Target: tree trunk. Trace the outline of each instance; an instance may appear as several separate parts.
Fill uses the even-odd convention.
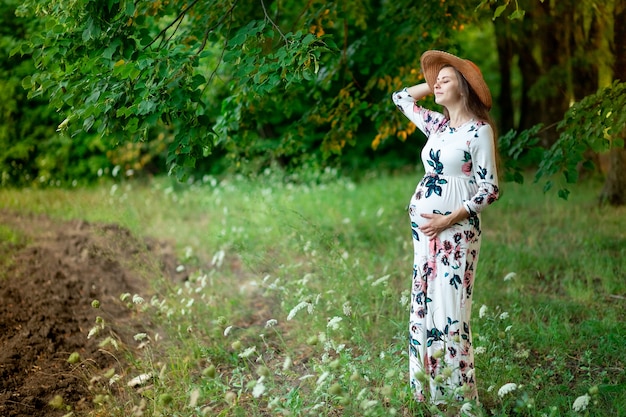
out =
[[[621,206],[626,205],[626,149],[622,148],[615,148],[610,151],[609,156],[609,167],[601,194],[600,199],[602,203],[606,202],[613,206]]]
[[[615,206],[626,205],[626,149],[623,147],[612,149],[609,156],[609,166],[601,196],[601,200]],[[615,4],[614,15],[613,54],[615,58],[613,69],[614,77],[622,82],[626,82],[626,24],[626,0],[616,0]],[[626,139],[626,126],[621,133],[621,138]]]
[[[513,104],[512,77],[513,50],[511,41],[510,26],[507,18],[494,19],[494,26],[498,56],[500,76],[500,93],[497,99],[500,112],[499,117],[499,129],[501,133],[505,133],[515,128],[515,117]]]
[[[565,6],[559,3],[526,1],[522,4],[526,7],[526,16],[521,23],[514,23],[515,27],[512,32],[518,34],[512,41],[514,50],[519,57],[518,63],[522,77],[519,130],[528,129],[540,123],[546,128],[540,135],[542,145],[549,148],[559,136],[554,126],[562,118],[570,103],[571,95],[568,79],[568,63],[571,57],[569,47],[569,30],[573,16],[573,7],[565,7],[573,1],[567,1]]]

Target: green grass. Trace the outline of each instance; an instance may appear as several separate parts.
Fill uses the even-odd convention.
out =
[[[25,244],[26,240],[19,232],[0,223],[0,279],[6,278],[6,270],[11,266],[12,260],[11,255],[14,250],[21,245]]]
[[[148,334],[144,353],[131,358],[131,368],[116,370],[115,378],[121,378],[116,396],[110,396],[108,383],[94,389],[100,415],[235,416],[289,415],[294,416],[431,416],[427,406],[413,402],[408,386],[406,345],[407,303],[412,263],[411,237],[405,208],[416,181],[415,176],[369,176],[357,185],[330,174],[322,182],[294,185],[271,173],[252,181],[236,178],[220,181],[210,178],[185,186],[164,178],[145,183],[104,184],[92,188],[69,190],[1,190],[0,203],[3,207],[43,213],[56,217],[120,223],[136,234],[173,240],[183,266],[194,272],[185,284],[166,284],[156,276],[152,285],[157,293],[141,309],[165,334]],[[595,196],[601,184],[590,182],[573,187],[569,202],[564,201],[532,184],[508,184],[502,199],[483,213],[484,237],[474,296],[473,330],[481,407],[476,414],[503,416],[626,416],[626,378],[623,349],[626,344],[626,208],[598,207]],[[125,387],[127,380],[147,371],[158,376],[151,388],[138,392]],[[592,391],[587,410],[578,413],[571,408],[576,399]],[[501,396],[497,392],[506,383],[516,383],[516,390]]]

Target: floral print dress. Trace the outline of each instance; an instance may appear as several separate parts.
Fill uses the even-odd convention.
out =
[[[409,357],[410,383],[418,401],[445,403],[449,398],[477,400],[470,320],[475,273],[480,250],[481,236],[480,211],[499,197],[493,134],[490,124],[473,120],[453,129],[444,115],[418,106],[405,89],[392,94],[392,99],[405,116],[428,137],[421,156],[426,172],[413,193],[409,205],[409,212],[414,248],[414,259],[409,326]],[[428,220],[419,215],[423,213],[449,214],[462,206],[468,211],[470,217],[441,232],[435,239],[430,239],[420,231],[419,227]]]

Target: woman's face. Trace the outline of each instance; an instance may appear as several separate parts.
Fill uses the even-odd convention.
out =
[[[456,73],[452,67],[443,67],[440,71],[434,85],[435,102],[440,105],[448,107],[460,101],[461,97],[459,87],[459,82]]]

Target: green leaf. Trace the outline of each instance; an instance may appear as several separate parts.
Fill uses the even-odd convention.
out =
[[[495,11],[493,16],[493,20],[494,20],[500,16],[506,9],[508,5],[509,4],[505,4],[497,7]]]
[[[525,15],[525,11],[521,9],[516,9],[515,11],[511,13],[511,14],[508,18],[511,20],[522,20]]]
[[[125,12],[126,16],[133,17],[135,10],[135,6],[134,1],[130,0],[126,0],[125,8]]]
[[[206,79],[203,75],[199,74],[195,74],[192,79],[190,85],[191,88],[195,90],[196,89],[200,86],[206,83]]]
[[[120,44],[120,41],[116,39],[116,40],[110,43],[108,47],[104,50],[102,56],[107,59],[112,59],[113,55],[117,49]]]
[[[563,199],[566,200],[568,200],[568,197],[570,193],[569,189],[563,188],[558,191],[558,196]]]
[[[155,102],[151,100],[144,100],[140,102],[138,106],[138,110],[137,114],[140,115],[145,115],[153,112],[156,108],[157,106]]]
[[[83,123],[83,130],[87,132],[90,130],[93,125],[95,121],[95,117],[93,116],[89,116]]]

